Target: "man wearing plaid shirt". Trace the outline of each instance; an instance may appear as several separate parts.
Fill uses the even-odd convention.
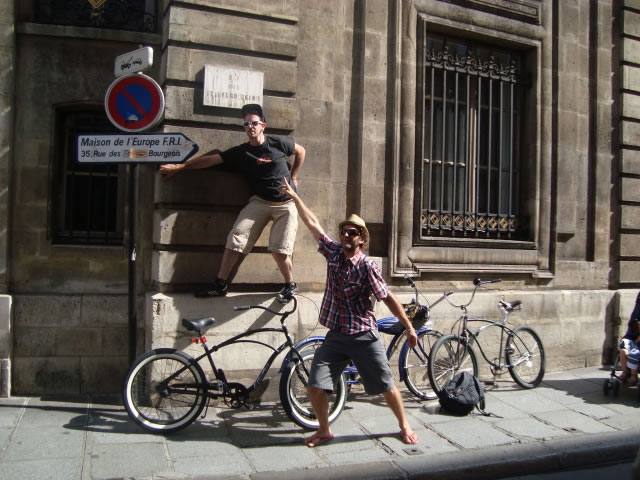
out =
[[[381,276],[379,266],[360,251],[370,237],[365,223],[358,215],[353,215],[339,224],[340,242],[336,242],[326,235],[317,218],[285,180],[279,190],[293,199],[301,218],[319,244],[319,251],[328,261],[325,293],[320,312],[320,323],[330,328],[323,345],[317,349],[312,364],[308,389],[311,403],[319,423],[319,430],[305,440],[306,445],[311,448],[334,438],[328,422],[328,404],[327,391],[331,391],[350,360],[356,365],[367,394],[382,394],[398,421],[403,442],[416,445],[418,438],[407,421],[400,392],[394,384],[384,346],[378,332],[371,299],[371,295],[382,301],[406,328],[410,348],[416,347],[417,339],[416,333],[401,304],[389,290]]]

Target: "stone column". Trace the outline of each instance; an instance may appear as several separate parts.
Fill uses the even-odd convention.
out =
[[[1,2],[0,7],[0,28],[5,34],[0,37],[0,396],[5,397],[10,394],[11,330],[11,309],[12,301],[11,296],[7,294],[9,281],[8,276],[8,263],[9,199],[11,171],[10,167],[12,152],[13,129],[14,75],[15,45],[14,22],[14,9],[13,2]]]

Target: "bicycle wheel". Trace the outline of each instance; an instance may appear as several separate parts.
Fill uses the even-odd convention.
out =
[[[124,405],[130,417],[140,426],[150,431],[168,433],[184,428],[193,422],[204,408],[206,399],[206,378],[200,366],[189,356],[180,351],[172,349],[158,349],[149,352],[138,358],[130,368],[125,378],[123,393]]]
[[[307,388],[308,384],[308,377],[300,361],[291,361],[282,373],[279,388],[281,403],[286,413],[293,422],[306,429],[317,429],[319,425],[309,399]],[[346,399],[346,387],[343,374],[332,392],[328,394],[329,406],[329,423],[335,421],[341,413],[345,405]],[[310,369],[314,352],[307,350],[300,353],[308,373]]]
[[[477,377],[478,371],[476,356],[472,348],[462,339],[454,335],[447,335],[439,338],[434,345],[430,353],[429,371],[429,379],[433,390],[437,394],[447,382],[456,374],[462,371],[467,371]]]
[[[521,326],[514,329],[508,338],[505,350],[505,357],[511,376],[516,383],[525,388],[535,388],[541,381],[545,372],[545,353],[541,340],[534,330],[526,326]]]
[[[417,397],[424,400],[431,400],[437,398],[431,387],[428,370],[429,364],[429,355],[440,334],[433,330],[428,330],[418,334],[418,341],[416,346],[413,350],[407,347],[406,339],[402,349],[399,364],[401,378],[411,393]]]

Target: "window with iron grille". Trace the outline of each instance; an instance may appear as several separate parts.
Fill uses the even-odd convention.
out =
[[[419,98],[424,99],[418,107],[420,119],[417,134],[417,175],[420,215],[419,240],[446,237],[522,240],[526,237],[521,209],[521,107],[522,103],[521,58],[516,52],[438,34],[425,33],[418,72]]]
[[[34,20],[37,23],[89,27],[152,33],[156,31],[156,0],[33,0]]]
[[[56,145],[53,192],[52,237],[54,244],[96,245],[123,245],[123,232],[124,200],[126,196],[124,166],[113,164],[77,163],[75,150],[76,136],[80,134],[119,133],[108,120],[103,108],[76,109],[59,108],[56,117]]]

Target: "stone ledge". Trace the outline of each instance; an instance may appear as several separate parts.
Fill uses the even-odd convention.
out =
[[[137,44],[158,45],[162,43],[162,38],[160,34],[144,32],[136,32],[121,30],[85,27],[52,25],[25,22],[17,25],[15,33],[28,35],[47,36],[62,37],[98,40],[105,40],[121,42],[129,42]]]

